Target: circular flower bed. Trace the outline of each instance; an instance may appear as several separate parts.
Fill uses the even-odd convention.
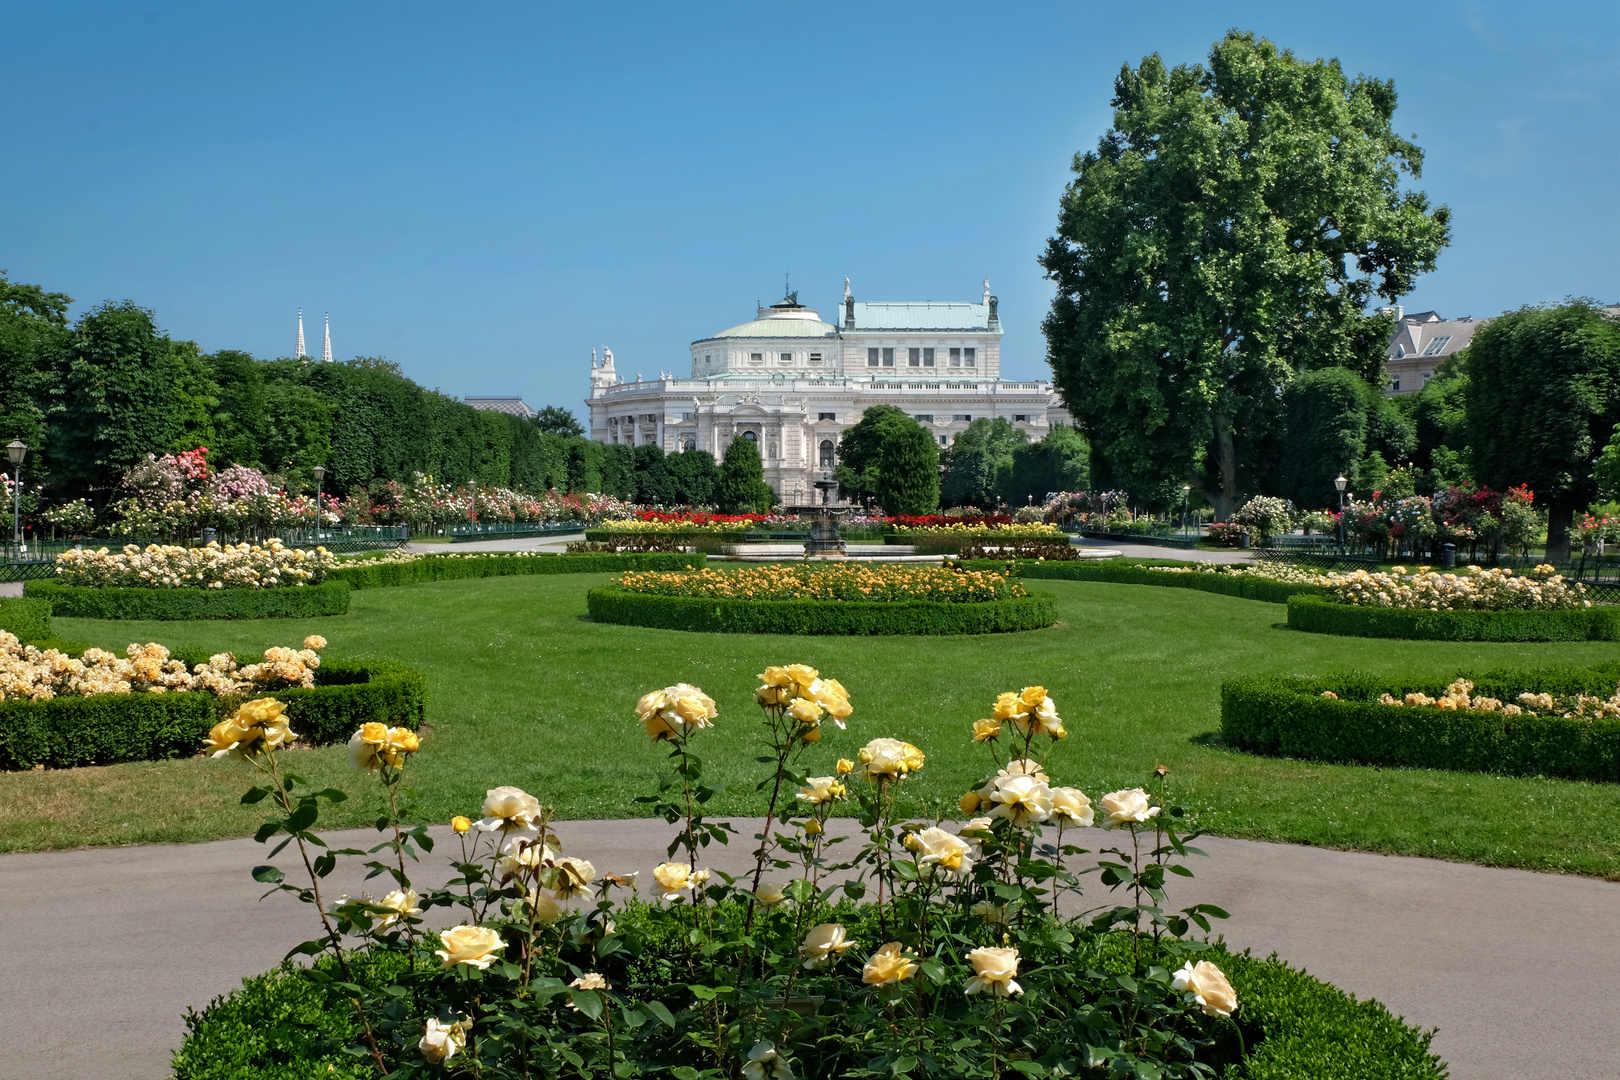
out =
[[[1055,623],[1055,606],[1049,597],[1029,594],[1014,576],[1001,572],[922,566],[839,564],[784,564],[730,571],[703,570],[631,572],[588,593],[588,608],[595,621],[669,629],[738,633],[822,634],[937,634],[982,633],[1038,629]]]

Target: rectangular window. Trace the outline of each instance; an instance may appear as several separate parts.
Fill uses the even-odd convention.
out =
[[[808,359],[810,365],[820,365],[823,361],[822,353],[810,353]]]
[[[972,418],[971,414],[954,414],[953,420],[959,422],[971,422]]]
[[[880,349],[876,348],[868,348],[867,353],[867,361],[869,367],[875,367],[879,366]]]
[[[949,348],[949,366],[954,368],[961,367],[961,348]]]
[[[882,366],[890,368],[895,366],[895,348],[882,348]]]
[[[780,354],[780,364],[783,366],[791,366],[793,362],[793,354],[791,353],[785,352]]]
[[[930,424],[934,423],[934,414],[917,414],[914,418],[917,422],[925,424]]]
[[[763,353],[750,353],[750,364],[759,365],[763,363]]]
[[[948,436],[944,435],[939,435],[939,442],[941,446],[948,445]]]
[[[681,417],[682,421],[692,421],[694,417],[694,412],[686,411],[688,412],[683,412]]]
[[[922,366],[931,368],[935,366],[935,349],[931,348],[924,348],[922,351]]]
[[[1390,387],[1391,391],[1398,392],[1401,388],[1400,381],[1397,377],[1396,379],[1391,380]]]
[[[1029,414],[1014,414],[1014,421],[1025,423],[1029,422]]]
[[[976,367],[976,348],[963,348],[963,363],[965,367]]]
[[[1422,353],[1423,356],[1434,356],[1439,355],[1451,339],[1450,335],[1437,337],[1433,340]]]
[[[835,412],[820,412],[818,415],[818,421],[836,421],[837,417]]]
[[[908,365],[913,368],[921,366],[921,349],[916,347],[908,349]]]

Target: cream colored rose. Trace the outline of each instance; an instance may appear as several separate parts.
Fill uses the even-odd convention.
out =
[[[1005,818],[1015,826],[1022,828],[1036,825],[1049,819],[1053,808],[1052,792],[1047,784],[1027,775],[998,776],[994,782],[988,800],[992,808],[988,816]]]
[[[901,778],[921,768],[925,760],[923,753],[912,744],[891,738],[879,738],[871,741],[857,754],[862,766],[863,777],[872,781],[889,778]]]
[[[913,849],[916,853],[919,867],[929,870],[937,869],[957,878],[965,876],[972,869],[971,844],[939,827],[935,826],[914,834],[916,845]]]
[[[812,688],[813,695],[841,730],[846,727],[844,721],[854,712],[847,691],[839,681],[834,679],[820,679]]]
[[[526,918],[532,917],[535,921],[548,924],[553,923],[565,914],[565,910],[550,891],[531,888],[520,903],[522,907],[521,917]]]
[[[829,966],[856,943],[847,938],[845,929],[841,924],[825,923],[813,927],[807,934],[798,952],[806,969]]]
[[[540,806],[536,798],[513,786],[502,786],[487,791],[482,811],[483,818],[476,823],[481,830],[490,832],[498,831],[533,830],[540,815]]]
[[[1031,776],[1041,783],[1050,784],[1050,778],[1039,763],[1031,759],[1024,758],[1011,760],[1005,768],[998,771],[998,776]]]
[[[435,950],[446,968],[462,964],[486,970],[503,950],[504,944],[499,934],[492,929],[471,925],[462,925],[441,932],[442,948]]]
[[[419,897],[415,890],[392,890],[375,906],[388,909],[390,913],[380,919],[379,928],[388,928],[401,922],[413,921],[422,914],[418,905]]]
[[[548,846],[528,838],[518,837],[506,843],[501,849],[502,857],[497,861],[496,869],[503,876],[517,875],[529,871],[534,871],[554,859],[557,855]]]
[[[597,873],[593,864],[588,861],[569,857],[556,860],[557,874],[555,891],[560,900],[567,901],[577,897],[591,895],[591,883],[595,881]]]
[[[471,1026],[471,1019],[465,1018],[446,1026],[436,1018],[429,1018],[426,1022],[424,1034],[418,1044],[419,1051],[429,1064],[442,1065],[450,1061],[456,1053],[465,1048],[467,1032]]]
[[[787,900],[786,883],[779,879],[771,878],[763,878],[753,893],[755,899],[767,908],[781,904]]]
[[[1161,808],[1151,806],[1146,792],[1140,788],[1117,791],[1104,796],[1099,804],[1107,816],[1103,824],[1103,828],[1113,828],[1130,823],[1146,822],[1159,814]]]
[[[998,738],[1002,727],[1002,721],[995,719],[982,719],[975,721],[973,728],[973,742],[981,743]]]
[[[836,776],[808,778],[807,786],[801,788],[797,795],[798,799],[814,805],[822,805],[846,794],[847,790],[843,784],[839,782]]]
[[[681,892],[694,886],[693,874],[690,864],[684,863],[667,862],[659,865],[653,869],[654,887],[654,894],[657,898],[665,900],[673,899],[679,896]]]
[[[867,985],[893,985],[911,978],[918,968],[915,962],[903,953],[903,945],[899,942],[889,942],[875,952],[863,967],[862,980]]]
[[[698,688],[689,684],[681,683],[645,694],[637,703],[636,712],[647,733],[654,741],[684,737],[692,731],[713,726],[712,722],[717,715],[716,703]]]
[[[348,742],[349,761],[353,767],[366,771],[374,771],[382,762],[382,752],[388,741],[388,725],[378,722],[368,722],[361,725]]]
[[[328,643],[325,638],[319,635],[311,635],[304,638],[303,645],[304,649],[317,650],[324,649]]]
[[[750,1051],[747,1059],[742,1068],[743,1080],[796,1080],[790,1065],[774,1047],[768,1043],[760,1040]]]
[[[1071,787],[1057,787],[1051,789],[1052,817],[1066,823],[1085,827],[1093,825],[1095,814],[1089,799],[1083,792]]]
[[[1002,997],[1006,997],[1022,993],[1022,989],[1014,978],[1018,972],[1019,956],[1016,948],[981,947],[968,953],[967,958],[974,968],[975,974],[968,981],[965,988],[967,994],[986,992]]]
[[[1174,990],[1192,993],[1199,1005],[1206,1014],[1219,1017],[1228,1017],[1237,1008],[1237,996],[1226,976],[1212,963],[1204,960],[1194,964],[1190,961],[1175,973],[1172,984]]]
[[[600,973],[590,972],[577,978],[570,983],[571,987],[583,990],[605,991],[611,989],[610,983]]]

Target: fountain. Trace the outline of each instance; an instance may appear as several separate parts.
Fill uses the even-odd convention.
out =
[[[820,494],[820,502],[807,505],[785,506],[782,511],[810,521],[809,535],[804,545],[804,556],[808,559],[842,559],[847,557],[845,543],[838,534],[838,518],[851,512],[852,506],[833,504],[832,493],[839,487],[829,471],[824,471],[821,478],[812,484]]]

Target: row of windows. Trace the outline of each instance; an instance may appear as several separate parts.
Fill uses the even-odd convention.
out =
[[[936,368],[936,349],[920,347],[907,348],[907,366],[914,368]],[[976,347],[958,348],[948,348],[948,363],[951,368],[976,367]],[[896,349],[887,347],[867,349],[868,367],[896,367]]]
[[[776,355],[780,367],[790,367],[794,365],[794,354],[790,352],[782,352]],[[764,366],[766,353],[749,353],[750,366]],[[823,353],[809,353],[808,362],[811,366],[819,366],[823,364]]]
[[[935,414],[915,414],[914,419],[920,423],[931,424],[935,422]],[[952,422],[972,422],[973,418],[972,414],[953,414]],[[1030,419],[1030,414],[1014,414],[1013,422],[1028,423]]]

